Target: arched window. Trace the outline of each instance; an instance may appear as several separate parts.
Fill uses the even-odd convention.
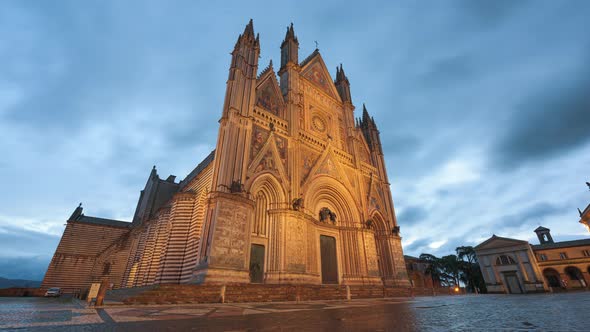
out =
[[[500,255],[496,260],[496,265],[507,265],[516,264],[516,263],[512,257],[505,255]]]

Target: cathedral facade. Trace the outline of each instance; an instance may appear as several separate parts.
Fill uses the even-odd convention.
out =
[[[349,81],[342,67],[337,68],[333,81],[317,49],[303,61],[299,61],[298,40],[291,24],[281,45],[281,59],[278,71],[270,64],[259,72],[260,41],[250,21],[233,48],[216,149],[185,178],[177,183],[174,175],[162,180],[154,167],[140,196],[132,223],[86,216],[80,206],[72,213],[41,287],[61,287],[66,290],[85,289],[93,282],[108,279],[115,289],[169,283],[220,284],[236,283],[378,285],[404,287],[409,286],[399,233],[378,130],[363,104],[362,117],[355,119]]]

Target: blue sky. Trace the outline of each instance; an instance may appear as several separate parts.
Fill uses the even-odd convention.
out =
[[[139,194],[153,164],[163,177],[172,174],[182,178],[214,148],[232,47],[250,17],[261,40],[261,70],[271,59],[279,63],[279,47],[288,24],[293,21],[300,44],[300,60],[313,51],[316,41],[330,70],[342,63],[350,80],[353,100],[358,112],[364,102],[379,126],[406,254],[416,255],[425,252],[441,255],[451,253],[457,245],[474,245],[494,234],[531,240],[538,224],[550,228],[556,241],[590,236],[578,223],[576,208],[584,208],[590,201],[590,193],[583,183],[590,180],[590,68],[589,1],[467,1],[328,2],[312,1],[254,3],[238,1],[209,2],[183,1],[4,1],[0,13],[0,179],[0,276],[41,279],[62,233],[66,219],[79,202],[84,202],[85,214],[130,221]]]

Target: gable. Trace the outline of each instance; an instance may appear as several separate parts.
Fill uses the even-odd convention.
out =
[[[324,175],[330,176],[349,188],[351,187],[349,180],[345,172],[339,162],[330,145],[328,145],[325,150],[319,158],[306,177],[304,181],[306,187],[309,183],[308,180],[314,177]]]
[[[286,172],[287,166],[287,158],[286,154],[287,144],[287,140],[280,136],[274,134],[274,132],[267,132],[256,125],[253,132],[256,141],[253,141],[251,154],[252,158],[248,170],[249,174],[255,174],[265,172],[270,172],[287,183],[288,183],[288,180]]]
[[[302,69],[301,75],[311,82],[321,90],[336,100],[341,101],[330,75],[318,51],[311,59],[307,60],[305,64]]]
[[[499,237],[494,234],[491,238],[483,242],[475,247],[476,250],[480,250],[493,249],[523,245],[528,245],[528,242],[514,239]]]
[[[284,102],[275,76],[273,71],[269,70],[266,74],[260,77],[256,90],[256,106],[257,106],[277,116],[284,117]]]
[[[300,168],[300,185],[303,185],[307,179],[312,169],[315,165],[320,155],[312,150],[303,146],[301,147]]]

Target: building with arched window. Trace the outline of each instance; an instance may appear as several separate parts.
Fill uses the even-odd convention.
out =
[[[521,293],[559,291],[587,289],[590,278],[590,239],[585,239],[570,241],[554,242],[549,229],[541,226],[534,230],[539,240],[539,244],[532,245],[526,241],[494,236],[475,247],[476,252],[488,292],[493,293]]]
[[[298,55],[299,43],[291,24],[281,45],[280,67],[276,72],[272,61],[265,69],[259,70],[260,43],[251,21],[239,36],[232,52],[225,99],[220,118],[216,149],[181,181],[176,182],[174,175],[162,180],[154,167],[140,196],[132,223],[85,216],[80,205],[72,215],[43,282],[43,287],[60,287],[65,290],[87,288],[93,282],[107,278],[117,287],[132,287],[167,283],[224,284],[228,283],[377,285],[404,287],[409,286],[400,237],[377,124],[363,105],[360,117],[355,118],[355,106],[351,100],[350,83],[341,64],[332,79],[318,48],[301,62]]]

